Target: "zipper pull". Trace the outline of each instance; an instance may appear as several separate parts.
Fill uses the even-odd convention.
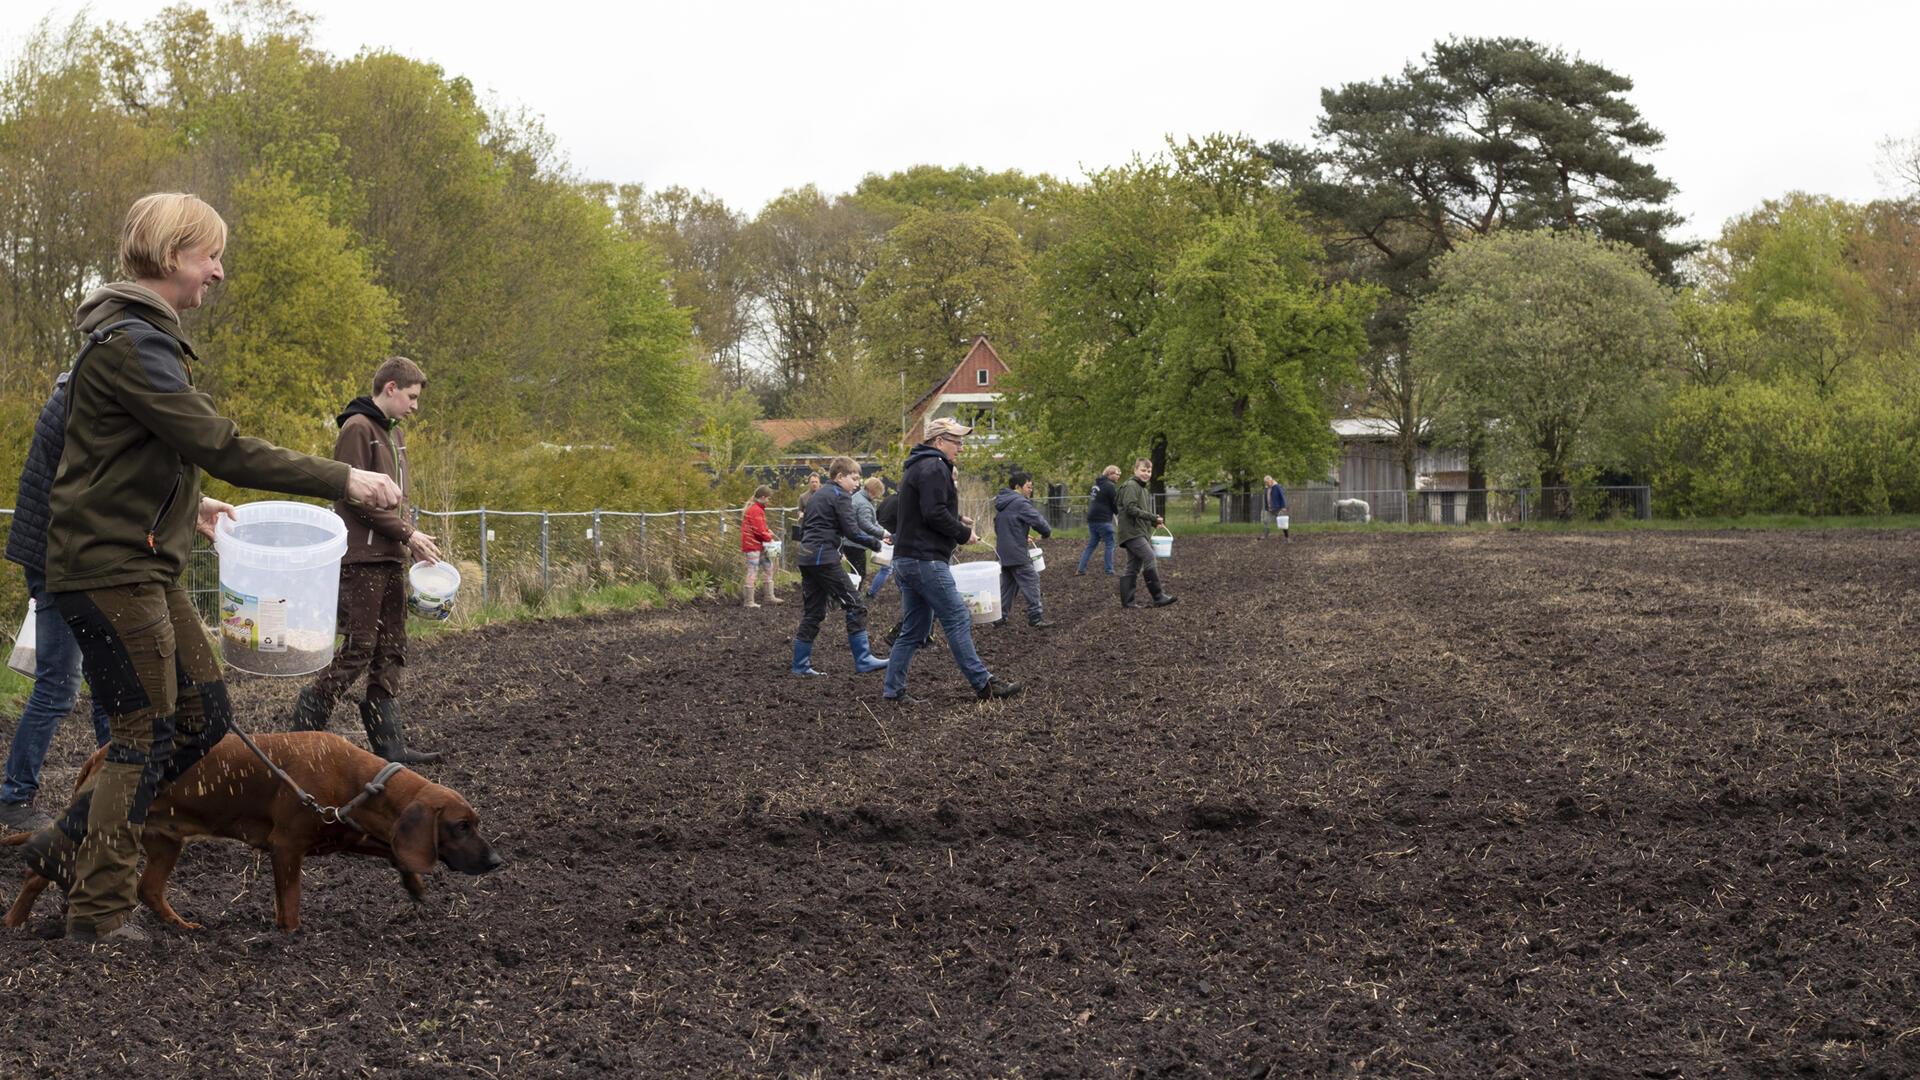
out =
[[[156,536],[154,532],[149,531],[146,538],[150,553],[157,554]]]

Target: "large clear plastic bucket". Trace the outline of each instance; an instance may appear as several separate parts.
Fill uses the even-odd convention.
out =
[[[330,508],[286,501],[262,501],[236,507],[236,520],[222,516],[217,522],[215,543],[220,569],[220,638],[223,660],[239,670],[261,675],[296,676],[315,673],[329,664],[334,651],[341,556],[347,548],[347,525]]]
[[[951,564],[950,570],[962,599],[968,609],[976,619],[994,620],[1000,617],[999,565],[997,561]]]

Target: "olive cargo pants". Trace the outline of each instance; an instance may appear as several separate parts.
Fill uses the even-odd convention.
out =
[[[66,816],[54,827],[75,846],[67,926],[90,926],[101,935],[116,929],[133,911],[143,822],[157,792],[196,765],[229,730],[232,711],[210,638],[186,592],[176,584],[145,583],[54,595],[56,604],[79,644],[88,683],[109,717],[111,734],[103,767],[77,792]]]

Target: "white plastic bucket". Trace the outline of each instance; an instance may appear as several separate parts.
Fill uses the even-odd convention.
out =
[[[861,586],[862,579],[860,575],[848,571],[848,577],[853,591],[857,593]]]
[[[36,629],[37,621],[35,600],[30,597],[27,613],[8,660],[8,667],[27,678],[34,678],[37,672]]]
[[[1289,529],[1289,515],[1285,514],[1277,514],[1275,517],[1275,527],[1281,530],[1285,530]]]
[[[235,520],[222,515],[217,521],[215,542],[220,574],[220,635],[223,659],[239,670],[262,675],[295,676],[317,672],[331,661],[335,642],[340,560],[347,547],[347,525],[329,508],[285,501],[262,501],[237,507]]]
[[[1028,553],[1032,569],[1036,572],[1044,571],[1045,567],[1044,550],[1038,547],[1028,549]]]
[[[894,545],[883,541],[878,552],[872,555],[871,561],[879,566],[890,566],[894,557]]]
[[[961,598],[970,612],[976,617],[990,621],[1000,617],[999,566],[998,562],[970,562],[950,565],[950,570]]]
[[[459,570],[451,563],[443,560],[435,563],[416,562],[409,570],[409,608],[418,617],[435,620],[444,620],[450,617],[461,580]]]
[[[1173,536],[1169,529],[1164,536],[1156,533],[1150,537],[1154,555],[1157,560],[1163,560],[1171,558],[1173,543]]]
[[[763,561],[777,563],[780,559],[783,549],[783,541],[774,540],[765,542],[762,547]]]

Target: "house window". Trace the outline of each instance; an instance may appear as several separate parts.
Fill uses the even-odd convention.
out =
[[[977,385],[982,386],[988,385],[989,381],[989,372],[983,368],[977,370],[976,375]]]

